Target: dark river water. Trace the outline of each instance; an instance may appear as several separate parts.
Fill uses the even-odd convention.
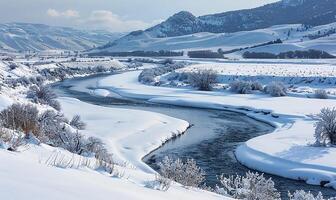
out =
[[[271,132],[274,128],[267,124],[248,117],[242,114],[228,111],[205,109],[200,109],[187,107],[171,106],[147,103],[139,100],[129,99],[122,99],[110,97],[98,97],[85,92],[76,91],[72,86],[77,86],[89,88],[94,88],[97,81],[108,75],[96,75],[88,77],[71,79],[53,85],[54,90],[61,96],[73,97],[92,104],[109,107],[125,108],[139,110],[144,110],[163,114],[188,121],[192,125],[183,136],[168,142],[163,146],[146,156],[143,160],[154,169],[158,169],[157,164],[166,156],[184,159],[191,158],[195,159],[197,163],[206,173],[206,185],[211,186],[218,184],[217,176],[221,174],[230,175],[243,175],[249,171],[254,171],[245,167],[238,162],[235,157],[234,152],[237,146],[246,141],[257,136]],[[315,194],[320,190],[326,198],[336,196],[336,191],[332,189],[316,186],[308,185],[300,181],[296,181],[272,175],[266,174],[267,178],[271,177],[274,182],[276,187],[281,193],[283,199],[288,199],[287,195],[288,191],[303,190],[310,191]]]

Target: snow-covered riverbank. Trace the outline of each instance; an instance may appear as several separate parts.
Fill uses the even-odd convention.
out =
[[[99,88],[103,89],[107,92],[117,93],[121,96],[144,99],[149,101],[177,105],[184,105],[204,108],[227,109],[233,109],[237,111],[243,112],[253,117],[270,122],[278,127],[274,133],[252,139],[238,149],[236,154],[239,161],[252,168],[285,177],[299,180],[303,180],[311,184],[315,184],[328,183],[327,186],[336,188],[336,162],[335,164],[336,148],[331,148],[313,147],[314,140],[313,136],[314,128],[313,126],[314,122],[310,115],[316,114],[324,107],[332,107],[336,106],[335,100],[329,99],[325,100],[293,97],[285,97],[275,98],[260,94],[240,95],[222,92],[202,92],[189,89],[182,89],[158,87],[149,86],[138,83],[137,78],[140,72],[136,71],[113,76],[103,79],[99,84]]]
[[[85,130],[80,132],[86,137],[91,136],[99,138],[106,144],[106,148],[113,154],[113,158],[116,164],[112,174],[107,173],[96,168],[95,160],[90,157],[79,156],[63,149],[43,144],[38,144],[32,141],[20,147],[15,152],[7,150],[0,141],[0,193],[1,199],[66,199],[83,199],[136,199],[160,199],[164,200],[173,199],[189,200],[200,199],[230,199],[216,194],[197,189],[186,188],[178,184],[172,184],[167,192],[155,189],[159,187],[155,181],[155,172],[141,161],[142,157],[161,145],[174,134],[185,131],[189,124],[185,121],[156,113],[136,110],[107,108],[89,104],[72,98],[59,98],[63,113],[70,118],[77,114],[81,115],[87,126]],[[30,78],[38,75],[36,68],[41,69],[58,69],[56,64],[29,67],[18,65],[14,71],[10,69],[8,63],[1,63],[1,71],[0,106],[0,111],[14,103],[28,103],[29,101],[26,97],[26,90],[25,86],[13,87],[7,86],[5,82],[8,78],[19,79],[25,76]],[[33,104],[41,111],[52,108],[46,105]],[[113,67],[120,62],[118,62],[107,63]],[[92,66],[88,64],[84,68]]]

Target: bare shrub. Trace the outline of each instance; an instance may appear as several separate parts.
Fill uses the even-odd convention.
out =
[[[46,164],[46,165],[55,167],[64,168],[73,168],[78,169],[83,167],[94,168],[94,166],[89,158],[73,154],[70,156],[67,155],[58,151],[54,152],[43,162]]]
[[[315,135],[316,143],[325,146],[329,144],[335,145],[336,143],[336,109],[335,107],[333,108],[323,108],[319,114],[317,116],[317,120],[318,120],[315,125]]]
[[[159,185],[159,189],[163,191],[167,191],[170,188],[171,184],[171,180],[167,178],[165,178],[159,175],[156,175],[155,180],[158,184]]]
[[[159,163],[160,170],[160,174],[164,177],[177,182],[185,186],[187,186],[198,187],[204,180],[204,173],[202,169],[197,166],[195,160],[191,159],[187,159],[185,163],[181,159],[174,160],[168,157],[165,157],[163,161]]]
[[[283,83],[279,82],[272,82],[266,86],[264,90],[265,90],[265,93],[269,94],[274,97],[279,97],[288,95],[287,94],[287,88]]]
[[[327,90],[320,89],[319,90],[315,90],[314,93],[314,97],[320,99],[328,99],[329,97],[327,92],[325,91]]]
[[[294,194],[289,193],[288,196],[290,200],[328,200],[324,198],[321,192],[317,193],[319,194],[315,196],[310,192],[306,192],[302,190],[298,190],[293,193]],[[336,200],[336,198],[329,198],[331,199],[327,199],[330,200]]]
[[[0,113],[1,125],[4,127],[9,129],[21,131],[28,137],[30,134],[37,135],[38,131],[38,111],[36,107],[29,104],[21,104],[17,103],[12,105],[1,112]]]
[[[242,94],[247,94],[252,93],[252,86],[251,82],[238,80],[236,80],[230,83],[230,91],[235,93]]]
[[[18,134],[13,134],[9,141],[7,143],[7,150],[12,151],[17,151],[20,146],[23,146],[27,144],[27,142],[25,138],[21,133],[16,133]]]
[[[34,102],[46,105],[49,105],[57,110],[60,110],[60,105],[56,100],[57,96],[55,92],[53,92],[51,88],[47,86],[40,86],[34,85],[30,87],[28,92],[27,97],[33,99]]]
[[[210,91],[212,88],[212,84],[216,83],[217,81],[217,73],[213,70],[198,70],[200,71],[190,73],[188,78],[191,85],[203,91]]]
[[[262,91],[263,90],[263,86],[260,82],[256,81],[253,81],[251,84],[252,90],[257,90]]]
[[[153,189],[162,191],[166,191],[170,188],[171,184],[172,181],[169,179],[164,177],[157,174],[155,175],[155,179],[156,180],[147,182],[146,187],[148,187]]]
[[[147,69],[145,69],[139,74],[138,79],[139,82],[145,83],[147,84],[155,82],[155,78],[158,76],[171,72],[175,71],[174,70],[182,68],[186,66],[188,64],[185,62],[173,62],[172,64],[168,63],[163,66]]]
[[[68,121],[61,113],[53,111],[54,110],[47,110],[39,116],[39,133],[37,137],[42,142],[49,144],[53,146],[61,146],[64,142],[63,137],[61,136],[65,131],[65,125]]]
[[[18,147],[26,145],[27,142],[26,141],[24,135],[20,132],[14,130],[10,130],[5,128],[0,127],[0,148],[4,148],[10,151],[17,151],[18,149]]]
[[[69,124],[74,128],[75,128],[79,130],[84,130],[86,126],[86,125],[81,119],[79,115],[75,115],[71,120]]]
[[[218,188],[217,191],[222,191],[222,195],[228,195],[236,199],[243,199],[264,200],[269,199],[276,200],[280,200],[280,194],[274,186],[274,182],[270,179],[266,179],[263,174],[259,175],[258,173],[247,172],[245,176],[238,176],[240,175],[226,177],[222,174],[219,178],[220,183],[223,188]]]

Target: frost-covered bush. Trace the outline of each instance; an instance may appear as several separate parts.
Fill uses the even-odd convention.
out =
[[[79,115],[75,115],[71,120],[69,124],[74,128],[75,128],[79,130],[84,130],[86,126],[86,125],[81,119]]]
[[[335,107],[333,108],[323,108],[319,114],[317,116],[317,120],[318,120],[315,125],[315,135],[316,143],[322,145],[328,145],[329,143],[333,145],[336,145],[336,109]]]
[[[31,99],[36,103],[44,104],[45,105],[49,105],[57,110],[60,110],[60,104],[56,101],[57,95],[50,87],[46,86],[40,86],[34,85],[30,87],[28,92],[27,97]]]
[[[114,168],[114,164],[112,156],[106,148],[104,143],[100,139],[93,137],[86,137],[77,131],[73,131],[68,128],[68,121],[61,113],[49,110],[40,115],[39,120],[39,133],[37,137],[40,141],[57,147],[61,147],[73,153],[80,155],[88,156],[92,156],[96,158],[98,167],[112,174]],[[83,127],[80,118],[73,121],[80,121],[80,126],[76,123],[74,123],[77,127]]]
[[[40,141],[51,145],[61,147],[64,142],[63,138],[62,136],[65,131],[66,126],[65,125],[68,121],[61,113],[53,111],[54,110],[47,110],[39,116],[39,133],[37,137],[41,140]]]
[[[212,89],[212,85],[217,82],[217,75],[216,71],[212,70],[198,70],[200,71],[190,73],[188,78],[191,85],[203,91],[209,91]]]
[[[230,91],[235,93],[242,94],[247,94],[252,93],[252,83],[247,81],[236,80],[234,81],[229,84],[230,88]]]
[[[325,199],[320,191],[319,194],[315,196],[310,192],[306,192],[302,190],[298,190],[293,193],[294,194],[289,193],[288,195],[290,200],[336,200],[336,198]]]
[[[17,103],[12,105],[4,110],[0,112],[0,122],[2,127],[6,128],[23,132],[27,137],[31,134],[36,135],[38,134],[38,111],[36,107],[30,104],[21,104]]]
[[[6,149],[10,151],[17,151],[18,147],[22,146],[26,144],[26,141],[24,135],[20,132],[11,130],[1,127],[0,128],[0,148],[2,148]]]
[[[252,90],[257,90],[262,91],[263,90],[263,86],[260,82],[256,81],[253,81],[251,84]]]
[[[315,90],[314,93],[314,97],[320,99],[328,99],[329,97],[328,96],[328,92],[327,94],[326,90],[320,89],[319,90]]]
[[[264,88],[265,92],[265,93],[269,94],[274,97],[279,97],[288,95],[287,94],[287,88],[283,83],[279,82],[272,82],[269,84]]]
[[[171,72],[172,72],[175,70],[185,67],[188,64],[185,62],[177,62],[179,63],[174,63],[170,64],[170,63],[165,64],[165,66],[153,68],[147,69],[145,69],[139,74],[138,79],[139,82],[145,83],[147,84],[155,82],[155,78],[158,76]]]
[[[175,181],[183,185],[187,186],[198,187],[204,180],[204,173],[196,164],[195,160],[191,159],[188,159],[184,162],[179,159],[175,160],[171,159],[173,158],[165,157],[162,162],[159,163],[160,171],[161,176],[168,179]]]
[[[240,175],[226,177],[222,174],[219,178],[221,185],[216,187],[218,187],[216,191],[224,195],[228,195],[236,199],[259,200],[264,200],[269,199],[276,200],[280,200],[280,194],[274,186],[274,182],[270,179],[267,179],[261,174],[249,172],[244,176],[238,176]]]
[[[157,174],[154,181],[149,181],[146,186],[150,188],[163,191],[167,191],[170,188],[171,184],[172,181],[169,179],[164,177]]]
[[[167,178],[165,178],[159,175],[156,175],[155,181],[159,184],[159,189],[165,191],[166,191],[170,188],[171,184],[171,180]]]

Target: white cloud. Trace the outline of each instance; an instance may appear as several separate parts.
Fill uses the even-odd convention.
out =
[[[58,11],[54,9],[48,9],[47,11],[47,15],[51,17],[60,17],[73,18],[77,18],[79,17],[79,13],[78,11],[69,9],[62,12],[60,11]]]
[[[149,23],[138,20],[132,20],[124,19],[121,17],[107,10],[96,10],[92,11],[89,17],[85,19],[79,20],[79,22],[82,26],[86,26],[87,28],[102,29],[106,29],[117,32],[125,32],[137,30],[141,29],[145,29],[153,25],[153,23]]]

